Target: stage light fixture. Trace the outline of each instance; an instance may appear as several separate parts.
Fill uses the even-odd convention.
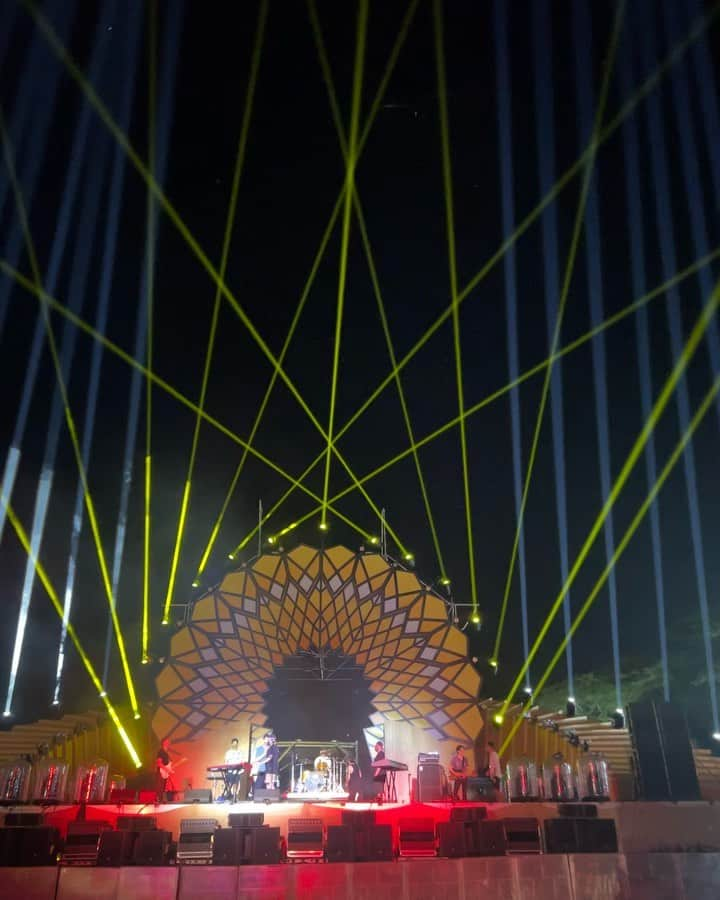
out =
[[[151,659],[147,656],[143,656],[141,660],[141,664],[144,665],[145,665],[149,664],[150,660]]]
[[[566,714],[568,718],[573,718],[576,714],[576,706],[574,698],[569,697],[566,706]]]
[[[325,521],[321,521],[318,527],[321,531],[325,532],[329,530],[329,524]]]
[[[493,669],[495,673],[497,673],[498,667],[498,663],[496,659],[490,659],[489,662],[489,666]]]
[[[413,554],[408,552],[403,555],[403,559],[407,562],[411,564],[414,563],[414,556]]]
[[[193,580],[192,585],[193,588],[197,588],[200,586],[200,582],[197,578]]]
[[[500,726],[504,723],[504,718],[502,714],[498,713],[493,716],[493,721],[496,725]]]
[[[376,536],[371,536],[369,539],[369,543],[375,546],[379,544],[379,538]]]
[[[54,699],[52,702],[53,707],[54,706],[58,706],[60,705],[60,701],[58,699]]]
[[[270,545],[274,545],[276,541],[276,538],[273,536],[269,536],[267,540],[268,544]]]
[[[228,555],[228,559],[230,560],[234,560],[235,558],[235,557],[233,553],[229,553]]]
[[[134,718],[135,720],[139,720],[141,717],[140,713],[139,712],[135,712],[134,714]]]
[[[624,728],[625,722],[624,714],[622,709],[617,708],[611,716],[612,727],[615,729],[620,729]]]
[[[440,579],[440,584],[445,587],[450,587],[451,583],[450,579],[448,577],[444,577]]]
[[[102,698],[106,697],[107,696],[107,692],[104,690],[103,690],[99,692],[99,696]]]
[[[168,619],[163,618],[161,622],[161,623],[163,626],[167,626],[170,624]]]
[[[523,688],[523,692],[527,695],[532,695],[533,691],[532,686],[528,685],[527,685]]]
[[[717,732],[717,731],[712,734],[712,738],[715,740],[720,742],[720,732]]]

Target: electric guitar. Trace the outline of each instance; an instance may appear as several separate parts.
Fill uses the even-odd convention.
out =
[[[167,765],[159,765],[158,770],[160,775],[163,780],[166,780],[172,777],[176,772],[176,769],[189,760],[186,756],[174,762],[170,761]]]
[[[455,779],[466,779],[470,777],[474,777],[477,773],[473,770],[466,769],[462,771],[460,771],[450,768],[449,771],[451,776]]]

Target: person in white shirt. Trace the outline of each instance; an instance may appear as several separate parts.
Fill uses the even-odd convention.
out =
[[[488,762],[486,771],[487,775],[494,783],[496,788],[499,787],[502,774],[500,760],[493,741],[487,741],[487,756]]]
[[[228,749],[225,754],[224,759],[226,765],[238,765],[238,770],[227,772],[225,778],[225,790],[222,797],[235,803],[237,797],[237,790],[240,778],[240,764],[243,760],[241,751],[239,749],[239,742],[237,738],[232,738]]]

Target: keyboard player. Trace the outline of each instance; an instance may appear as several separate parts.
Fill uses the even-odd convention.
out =
[[[232,738],[229,747],[224,756],[224,761],[226,765],[238,765],[237,770],[230,770],[226,772],[225,779],[225,789],[223,793],[224,798],[232,802],[236,801],[237,790],[242,768],[241,764],[243,761],[242,754],[239,748],[239,740],[236,738]]]

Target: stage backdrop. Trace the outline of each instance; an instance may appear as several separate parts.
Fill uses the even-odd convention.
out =
[[[474,744],[483,724],[477,703],[481,677],[468,659],[466,636],[449,621],[447,604],[412,572],[376,553],[354,552],[340,545],[322,551],[302,544],[290,552],[271,552],[227,574],[217,587],[194,603],[189,622],[172,637],[168,661],[156,679],[159,700],[152,727],[158,738],[169,736],[176,745],[192,742],[201,753],[192,753],[198,766],[220,761],[231,735],[246,740],[251,725],[265,726],[264,700],[275,668],[297,652],[322,647],[345,653],[364,669],[375,709],[373,722],[410,726],[403,734],[417,734],[423,750],[432,745]],[[281,722],[270,722],[283,740]],[[193,780],[196,786],[203,784],[199,769]]]

